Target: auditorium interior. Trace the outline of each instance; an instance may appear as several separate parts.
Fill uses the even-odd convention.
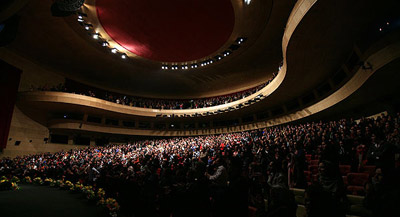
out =
[[[390,217],[400,215],[400,1],[396,0],[200,0],[60,0],[44,1],[22,0],[1,0],[0,5],[0,174],[0,216],[10,217],[35,216],[190,217]]]

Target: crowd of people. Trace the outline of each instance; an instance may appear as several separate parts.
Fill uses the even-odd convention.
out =
[[[225,104],[239,100],[251,95],[257,92],[269,84],[276,76],[276,74],[274,74],[268,81],[253,88],[246,90],[226,95],[219,96],[206,98],[196,99],[181,100],[169,99],[155,99],[132,96],[128,96],[120,94],[101,91],[96,91],[96,89],[85,88],[85,89],[80,88],[76,88],[62,84],[55,86],[50,87],[46,86],[36,87],[31,86],[31,91],[39,90],[40,91],[57,91],[66,92],[95,97],[120,104],[125,105],[136,107],[148,108],[161,109],[190,109],[203,108],[215,106]]]
[[[108,195],[117,199],[125,216],[158,216],[162,217],[197,216],[201,217],[210,216],[248,216],[248,206],[256,208],[255,216],[296,216],[297,205],[291,187],[306,189],[305,204],[308,216],[344,216],[349,208],[342,178],[339,172],[339,164],[349,164],[356,173],[362,165],[376,165],[376,173],[366,185],[365,207],[371,210],[375,216],[388,216],[397,206],[393,205],[398,198],[399,186],[398,168],[395,167],[395,161],[398,157],[400,142],[399,126],[400,122],[400,113],[394,116],[383,115],[375,119],[362,118],[358,121],[343,119],[338,121],[291,124],[244,132],[215,135],[161,139],[156,138],[139,141],[133,141],[125,145],[112,145],[17,157],[13,159],[7,158],[0,159],[0,176],[35,177],[61,179],[88,184],[105,189]],[[319,160],[319,180],[309,185],[303,173],[307,166],[306,153]]]

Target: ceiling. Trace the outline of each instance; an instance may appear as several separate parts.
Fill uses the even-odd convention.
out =
[[[161,70],[161,62],[139,57],[123,60],[102,47],[91,37],[87,33],[77,21],[77,17],[73,15],[66,17],[55,17],[50,14],[51,1],[29,1],[19,13],[21,17],[17,36],[13,42],[4,48],[9,51],[28,59],[48,70],[78,81],[98,87],[119,92],[138,96],[162,98],[196,98],[226,94],[246,89],[260,84],[270,78],[273,72],[277,71],[282,58],[281,40],[287,20],[295,1],[291,0],[276,1],[272,0],[252,1],[250,5],[244,5],[243,0],[231,0],[231,4],[234,10],[234,27],[227,41],[215,52],[210,55],[212,57],[217,53],[226,49],[239,37],[246,37],[247,41],[228,57],[217,63],[195,69],[185,70]],[[92,7],[95,2],[87,1],[86,8]],[[212,51],[217,46],[213,46],[208,51],[194,57],[200,56]],[[209,27],[201,31],[207,31]]]
[[[96,4],[97,16],[102,26],[111,38],[124,48],[137,55],[151,60],[167,62],[181,62],[197,60],[206,57],[221,48],[229,38],[233,30],[235,18],[234,10],[230,0],[168,0],[170,1],[160,0],[145,1],[139,0],[120,0],[117,5],[115,1],[97,0]]]
[[[220,95],[243,90],[262,83],[271,77],[272,73],[277,71],[282,59],[282,38],[288,18],[296,2],[292,0],[253,0],[250,5],[245,5],[242,0],[221,1],[217,4],[213,0],[198,2],[199,6],[211,16],[203,19],[205,13],[193,9],[177,0],[171,1],[173,5],[164,5],[167,12],[182,7],[182,13],[170,16],[166,13],[159,14],[162,8],[152,6],[141,1],[122,1],[121,5],[116,5],[104,0],[87,0],[86,8],[90,9],[98,4],[99,19],[107,33],[114,39],[120,43],[134,44],[138,42],[153,45],[151,52],[141,53],[132,49],[138,56],[123,60],[102,47],[81,26],[74,15],[66,17],[53,17],[50,11],[52,1],[34,1],[30,0],[18,13],[21,17],[17,36],[13,42],[5,47],[7,51],[26,58],[48,70],[92,86],[137,96],[160,98],[195,98]],[[226,116],[249,114],[278,106],[310,92],[331,77],[349,57],[354,50],[354,46],[371,23],[396,13],[397,0],[374,1],[370,0],[318,1],[306,15],[292,36],[287,49],[287,75],[279,88],[265,100],[249,107],[221,115]],[[195,69],[183,70],[161,70],[162,61],[178,61],[208,58],[228,48],[239,37],[246,37],[247,41],[231,55],[216,63]],[[146,24],[142,29],[153,34],[152,28],[163,28],[166,22],[177,27],[187,26],[190,21],[181,18],[188,15],[183,11],[195,14],[196,28],[178,32],[172,28],[164,28],[168,33],[158,32],[164,37],[150,36],[146,33],[138,37],[132,37],[138,33],[134,26]],[[209,26],[202,26],[202,22],[209,23],[213,16],[232,14],[231,6],[234,14],[223,18],[226,22],[220,30],[217,21]],[[181,45],[187,49],[186,41],[194,39],[188,36],[199,37],[192,43],[193,50],[174,50],[162,43]],[[134,14],[129,13],[129,8],[135,3],[147,8]],[[215,44],[199,42],[204,37],[216,37]],[[141,23],[135,16],[144,16]],[[204,3],[209,1],[209,9]],[[105,19],[112,13],[111,19]],[[152,0],[157,3],[162,0]]]

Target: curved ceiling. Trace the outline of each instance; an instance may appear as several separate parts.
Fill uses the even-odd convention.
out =
[[[31,0],[20,13],[21,17],[17,35],[14,41],[2,50],[0,56],[6,60],[12,58],[11,54],[25,58],[45,69],[92,86],[137,96],[156,98],[196,98],[227,94],[249,88],[262,83],[270,77],[272,73],[277,71],[282,58],[282,37],[290,14],[296,1],[290,0],[267,0],[251,1],[251,5],[245,5],[242,0],[231,0],[235,19],[232,34],[221,49],[226,49],[239,36],[247,37],[247,41],[230,56],[215,64],[193,70],[162,70],[159,62],[141,58],[130,58],[125,61],[101,47],[79,24],[76,16],[63,17],[52,17],[50,10],[52,1],[35,1]],[[279,89],[265,102],[258,103],[248,109],[261,110],[275,107],[301,96],[314,89],[333,74],[347,58],[353,49],[354,43],[361,33],[374,19],[385,16],[387,10],[395,10],[395,7],[387,7],[388,3],[396,3],[396,0],[386,0],[382,2],[359,0],[352,1],[340,0],[338,1],[319,1],[302,21],[292,37],[287,51],[288,73]],[[85,0],[84,9],[95,9],[94,0]],[[234,112],[235,113],[249,113],[247,109]]]
[[[77,20],[78,16],[56,17],[51,15],[51,1],[34,1],[30,0],[20,14],[19,32],[13,43],[9,44],[6,49],[7,51],[31,61],[47,70],[64,76],[73,80],[99,88],[136,96],[156,98],[185,99],[208,97],[227,94],[251,88],[263,83],[271,77],[273,72],[277,72],[279,65],[282,60],[282,48],[281,44],[283,32],[289,15],[295,2],[288,0],[277,1],[273,0],[252,1],[250,5],[245,5],[243,0],[230,0],[234,13],[234,26],[230,37],[218,51],[213,53],[212,57],[230,47],[239,36],[248,38],[241,46],[230,55],[217,63],[195,69],[183,70],[161,70],[162,63],[137,56],[122,60],[120,56],[114,55],[93,39]],[[86,0],[82,10],[89,15],[84,18],[86,22],[94,23],[98,16],[92,16],[88,11],[96,11],[96,4],[94,0]]]
[[[96,0],[96,7],[98,18],[102,26],[110,37],[120,45],[129,51],[139,56],[152,60],[167,62],[178,62],[191,61],[202,58],[213,53],[223,46],[230,36],[233,30],[235,18],[233,7],[230,0],[158,0],[121,0],[117,2],[105,0]]]

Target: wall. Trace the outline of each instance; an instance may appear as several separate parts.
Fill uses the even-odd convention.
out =
[[[37,153],[48,152],[55,152],[63,150],[68,150],[76,148],[83,148],[86,146],[76,145],[69,145],[49,143],[45,144],[44,139],[49,137],[49,132],[48,128],[34,121],[28,117],[23,113],[16,107],[14,107],[14,111],[11,123],[10,131],[7,143],[7,147],[3,151],[3,153],[0,153],[0,157],[14,157],[18,155],[25,155]],[[20,143],[17,147],[15,144],[16,141],[20,141]]]
[[[49,87],[57,85],[61,83],[64,83],[65,79],[64,77],[40,66],[33,62],[15,54],[14,52],[11,52],[4,48],[0,48],[0,59],[1,59],[10,64],[13,65],[22,70],[21,78],[19,87],[18,91],[29,91],[31,86],[38,87],[47,85]]]

